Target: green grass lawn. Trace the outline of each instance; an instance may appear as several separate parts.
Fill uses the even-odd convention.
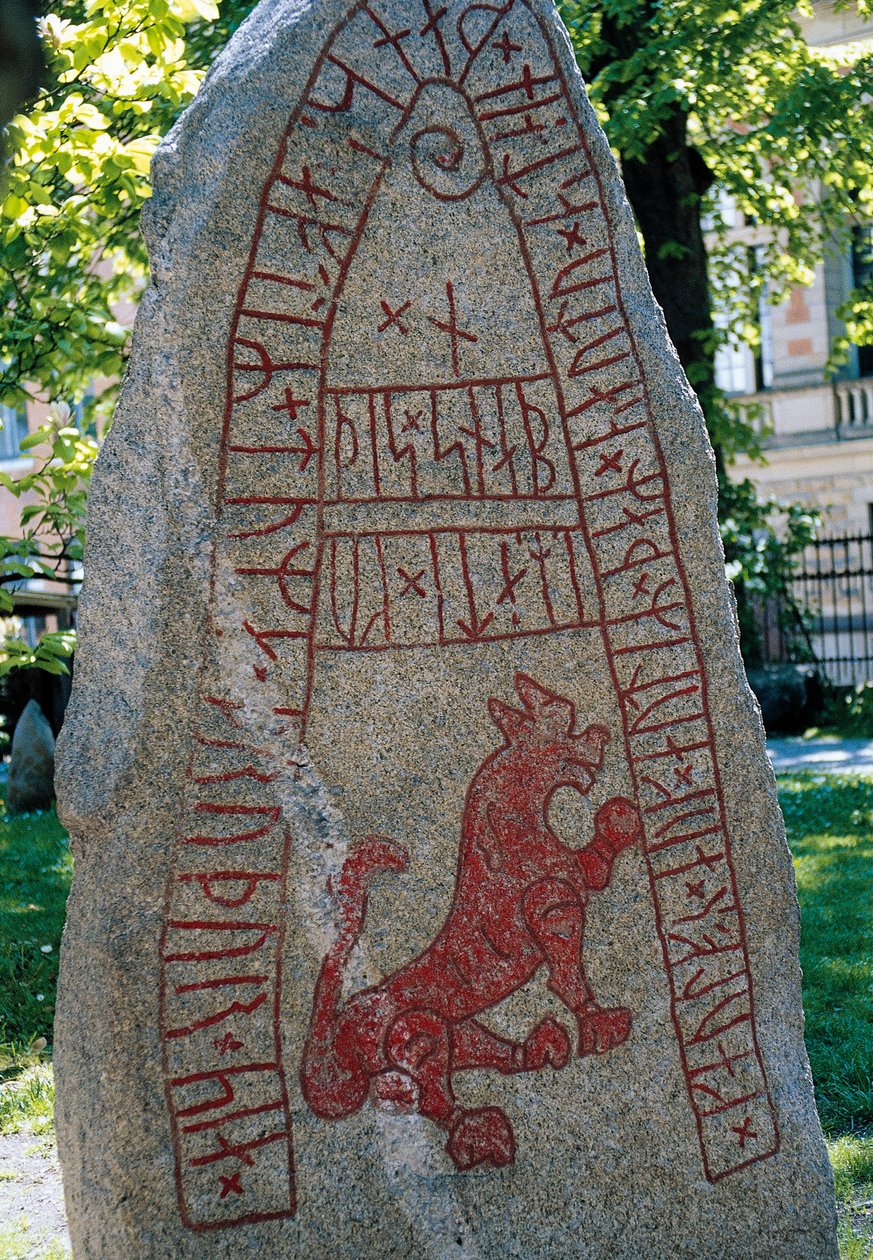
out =
[[[16,1131],[24,1122],[37,1134],[51,1129],[52,1086],[49,1050],[52,1037],[59,946],[73,866],[66,834],[53,811],[0,822],[0,1134]]]
[[[844,1260],[873,1260],[873,779],[809,774],[780,775],[780,796],[795,864],[801,908],[806,1034],[821,1116],[834,1169],[841,1216],[841,1254]],[[0,823],[0,1134],[26,1128],[37,1134],[50,1131],[52,1096],[50,1049],[59,944],[72,868],[65,833],[52,812]],[[0,1229],[0,1260],[5,1260],[4,1232]]]
[[[801,956],[807,1041],[821,1120],[828,1141],[841,1215],[841,1251],[846,1260],[873,1260],[873,779],[806,773],[779,776],[780,798],[794,860],[802,917]]]

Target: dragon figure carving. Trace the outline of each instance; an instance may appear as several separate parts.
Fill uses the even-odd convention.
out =
[[[627,797],[612,797],[595,814],[593,840],[578,851],[563,844],[548,824],[548,805],[557,788],[569,787],[587,795],[602,764],[609,731],[597,725],[575,734],[575,705],[519,673],[514,679],[522,710],[491,698],[488,708],[505,741],[479,768],[467,790],[453,904],[436,938],[417,957],[381,981],[341,1002],[344,968],[365,924],[368,885],[377,871],[405,869],[408,852],[389,838],[369,837],[351,852],[332,888],[341,913],[341,928],[320,969],[301,1072],[303,1095],[316,1116],[332,1121],[355,1113],[367,1099],[414,1109],[448,1131],[447,1151],[458,1169],[513,1163],[516,1141],[508,1118],[499,1107],[461,1108],[453,1096],[452,1075],[469,1069],[492,1069],[505,1074],[566,1067],[573,1047],[565,1027],[553,1017],[542,1019],[520,1045],[496,1035],[478,1020],[546,966],[549,988],[576,1019],[578,1055],[601,1054],[627,1040],[632,1019],[628,1009],[599,1007],[587,982],[581,960],[586,906],[590,894],[608,886],[617,854],[642,840],[638,807]]]

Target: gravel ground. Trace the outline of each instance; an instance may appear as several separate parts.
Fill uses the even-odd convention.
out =
[[[0,1235],[23,1220],[28,1223],[27,1238],[32,1244],[21,1260],[41,1260],[52,1241],[68,1249],[70,1245],[64,1210],[61,1176],[55,1145],[52,1139],[35,1137],[30,1134],[0,1136]]]

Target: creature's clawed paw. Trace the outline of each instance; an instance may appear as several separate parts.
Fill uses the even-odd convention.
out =
[[[569,1059],[571,1047],[569,1036],[563,1026],[553,1018],[549,1017],[541,1021],[524,1041],[524,1055],[523,1062],[525,1071],[538,1070],[548,1065],[556,1069],[565,1067]]]
[[[601,1054],[622,1044],[629,1036],[631,1025],[631,1013],[627,1008],[618,1008],[594,1011],[579,1017],[579,1055]]]
[[[499,1168],[513,1163],[515,1156],[515,1140],[512,1128],[506,1115],[499,1108],[489,1107],[467,1111],[461,1114],[452,1127],[446,1149],[458,1169],[465,1171],[485,1162]]]

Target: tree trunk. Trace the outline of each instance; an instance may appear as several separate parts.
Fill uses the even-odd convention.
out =
[[[663,308],[669,333],[683,366],[708,418],[712,411],[712,392],[714,384],[714,358],[711,339],[712,326],[706,250],[701,223],[700,199],[711,177],[700,156],[687,145],[687,118],[678,108],[640,158],[622,158],[622,168],[627,193],[643,236],[647,269],[656,299]]]
[[[37,33],[36,20],[40,7],[35,0],[0,0],[0,128],[5,127],[25,101],[35,94],[40,84],[44,69],[42,50]]]

